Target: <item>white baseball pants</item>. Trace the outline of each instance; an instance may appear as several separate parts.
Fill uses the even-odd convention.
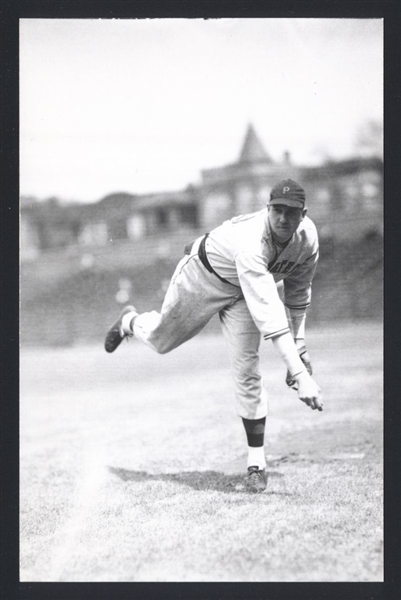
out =
[[[220,281],[217,276],[206,269],[198,257],[200,238],[193,245],[190,255],[186,255],[178,264],[166,293],[160,313],[156,311],[142,313],[134,321],[134,336],[160,354],[167,353],[193,337],[202,330],[215,313],[219,313],[222,330],[228,346],[237,402],[237,411],[240,417],[251,419],[258,419],[266,416],[268,409],[267,395],[259,370],[259,348],[261,335],[254,322],[248,309],[240,288],[231,284]]]

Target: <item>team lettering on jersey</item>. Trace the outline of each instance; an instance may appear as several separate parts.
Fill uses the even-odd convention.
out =
[[[301,264],[296,264],[296,266],[294,261],[283,260],[270,267],[269,270],[272,273],[290,274],[289,273],[294,271],[297,268],[301,266]]]

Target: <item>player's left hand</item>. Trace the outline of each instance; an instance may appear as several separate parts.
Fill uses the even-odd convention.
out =
[[[297,350],[300,358],[310,376],[313,372],[309,354],[305,346],[303,346]],[[292,377],[291,373],[287,370],[286,380],[286,384],[297,392],[298,388],[296,382]]]

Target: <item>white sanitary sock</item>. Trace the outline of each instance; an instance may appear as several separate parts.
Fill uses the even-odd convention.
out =
[[[248,467],[252,466],[256,466],[260,469],[264,469],[266,467],[266,463],[264,451],[264,447],[252,447],[248,446],[248,458],[247,465]]]
[[[131,327],[131,323],[132,319],[138,316],[138,312],[132,311],[123,316],[122,321],[122,329],[126,334],[131,335],[133,334],[133,331]]]

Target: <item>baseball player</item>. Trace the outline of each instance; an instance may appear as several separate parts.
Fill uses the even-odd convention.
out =
[[[287,368],[286,383],[297,391],[299,399],[313,409],[322,410],[320,388],[311,376],[312,370],[305,344],[305,326],[306,312],[311,300],[311,286],[318,259],[318,236],[313,222],[306,216],[305,193],[302,187],[290,178],[273,186],[267,208],[254,213],[235,217],[199,238],[186,249],[186,254],[177,266],[165,296],[160,312],[152,311],[139,314],[133,306],[127,306],[106,334],[105,350],[112,353],[126,337],[135,337],[157,352],[163,354],[172,350],[193,337],[218,313],[223,333],[227,342],[234,382],[238,414],[242,419],[247,437],[248,449],[246,483],[251,491],[261,491],[266,488],[267,480],[264,446],[265,421],[268,410],[267,394],[259,371],[259,348],[261,341],[271,340]],[[282,300],[277,288],[282,286]]]

